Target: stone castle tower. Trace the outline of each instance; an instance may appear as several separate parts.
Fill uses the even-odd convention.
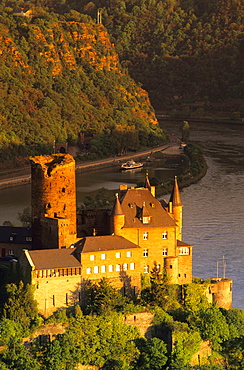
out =
[[[75,171],[75,162],[72,156],[68,154],[54,154],[56,155],[31,157],[31,168],[32,188],[31,192],[32,214],[33,242],[35,248],[39,249],[60,248],[66,248],[76,241],[76,194]]]

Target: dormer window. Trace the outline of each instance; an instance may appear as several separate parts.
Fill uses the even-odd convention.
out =
[[[150,222],[151,218],[150,216],[144,216],[142,219],[143,224],[148,224]]]
[[[141,210],[141,213],[140,218],[143,224],[148,224],[150,222],[151,218],[151,216],[147,209],[145,202],[143,202],[143,206]]]
[[[16,233],[12,233],[9,238],[9,239],[12,243],[15,239],[17,235]]]

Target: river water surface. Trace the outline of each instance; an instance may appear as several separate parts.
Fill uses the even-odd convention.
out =
[[[244,286],[242,280],[244,273],[244,141],[244,125],[190,123],[191,135],[190,139],[203,147],[208,169],[206,176],[196,184],[182,190],[182,201],[184,205],[183,214],[183,240],[193,245],[193,275],[204,278],[225,276],[233,279],[233,307],[244,309]],[[161,124],[170,131],[175,132],[177,125],[173,129],[172,125]],[[223,256],[226,264],[226,271],[222,268]],[[217,264],[219,268],[217,273]]]
[[[203,148],[208,167],[208,171],[205,177],[196,184],[182,190],[182,200],[184,205],[183,214],[183,241],[193,245],[193,275],[204,278],[225,276],[234,280],[233,287],[233,307],[244,309],[244,287],[242,283],[244,272],[244,142],[244,125],[197,123],[190,123],[191,140],[200,144]],[[125,183],[132,186],[145,179],[145,169],[120,173],[116,168],[109,168],[104,170],[98,170],[77,175],[77,200],[78,206],[82,201],[84,195],[90,195],[92,191],[104,187],[116,191],[121,183]],[[0,190],[0,225],[7,219],[17,225],[18,221],[15,216],[30,204],[30,185]],[[177,170],[165,169],[148,164],[149,177],[156,176],[163,182],[170,175],[177,174]],[[161,122],[161,126],[171,133],[177,134],[179,123],[169,123]],[[226,271],[222,269],[223,255],[226,266]],[[167,201],[169,196],[164,196]],[[217,261],[219,268],[217,273]]]

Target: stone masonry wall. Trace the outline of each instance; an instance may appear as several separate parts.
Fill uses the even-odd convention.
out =
[[[40,238],[42,233],[40,222],[41,217],[45,216],[52,218],[64,218],[69,220],[69,226],[68,235],[74,235],[74,242],[76,237],[76,196],[75,173],[75,162],[72,156],[68,154],[56,154],[51,156],[39,156],[31,158],[31,166],[32,188],[31,194],[32,210],[32,219],[34,231],[34,237],[33,241],[35,245],[35,237]]]
[[[44,317],[48,317],[55,311],[59,308],[65,308],[76,303],[80,301],[81,275],[69,275],[65,276],[58,276],[60,277],[51,276],[40,278],[33,278],[32,282],[36,287],[35,291],[34,296],[38,303],[38,310]]]

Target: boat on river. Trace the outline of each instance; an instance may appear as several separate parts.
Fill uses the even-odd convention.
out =
[[[120,166],[120,170],[128,170],[135,169],[143,167],[143,163],[139,162],[136,162],[132,159],[128,161],[121,164],[123,165]]]

